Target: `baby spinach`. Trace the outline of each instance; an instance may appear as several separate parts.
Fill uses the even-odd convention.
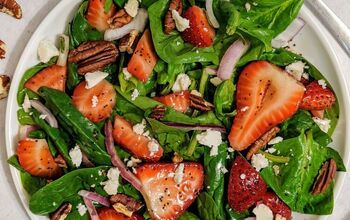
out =
[[[187,211],[183,213],[178,219],[179,220],[200,220],[196,215],[190,212]]]
[[[33,125],[36,123],[33,120],[32,116],[28,114],[30,113],[29,112],[25,112],[23,108],[21,108],[17,110],[17,118],[20,124],[23,125]]]
[[[234,96],[236,87],[235,86],[231,80],[226,80],[220,84],[216,89],[214,97],[214,103],[216,116],[221,120],[226,127],[229,128],[231,122],[230,117],[234,116],[236,111],[232,111],[234,102]]]

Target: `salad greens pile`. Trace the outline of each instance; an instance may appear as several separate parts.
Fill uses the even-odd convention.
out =
[[[208,47],[197,47],[185,41],[179,31],[175,30],[168,34],[163,33],[163,19],[169,8],[170,0],[143,0],[140,7],[147,9],[149,19],[148,26],[151,33],[153,46],[159,58],[148,80],[144,83],[133,76],[127,80],[123,72],[131,56],[125,52],[120,53],[116,62],[105,66],[102,71],[109,74],[106,79],[114,86],[116,93],[116,103],[109,118],[113,120],[116,115],[121,116],[134,125],[145,119],[147,128],[163,149],[162,161],[170,161],[175,154],[186,161],[194,161],[202,164],[204,169],[204,187],[192,204],[178,219],[222,220],[227,219],[242,219],[254,215],[250,209],[242,213],[235,212],[228,204],[227,195],[229,172],[235,156],[242,156],[245,152],[232,151],[227,137],[238,109],[236,109],[236,86],[241,70],[252,61],[264,60],[283,68],[299,60],[309,67],[304,69],[310,80],[326,80],[318,70],[302,56],[282,48],[272,48],[271,41],[288,27],[297,16],[304,0],[212,0],[213,12],[220,25],[216,32],[213,44]],[[76,86],[85,79],[78,73],[77,63],[67,63],[67,71],[66,92],[46,87],[39,88],[37,94],[24,86],[27,81],[41,70],[54,64],[58,57],[54,57],[47,63],[40,63],[25,72],[18,88],[17,102],[20,107],[17,113],[20,126],[35,126],[35,130],[29,132],[26,138],[46,139],[51,153],[55,159],[60,154],[67,165],[62,171],[61,177],[53,180],[32,175],[23,168],[16,154],[7,160],[10,164],[18,169],[24,188],[30,196],[29,208],[34,214],[47,215],[54,212],[64,203],[69,202],[73,207],[66,219],[89,219],[88,213],[81,215],[76,207],[85,201],[77,194],[81,190],[91,190],[103,196],[108,196],[101,183],[108,179],[106,174],[112,165],[110,156],[105,147],[104,121],[94,123],[84,116],[72,103],[71,97]],[[327,132],[320,128],[309,111],[299,110],[291,117],[279,125],[280,130],[277,135],[284,139],[273,146],[277,152],[260,151],[269,161],[268,166],[261,170],[260,174],[270,189],[294,212],[323,215],[332,213],[334,180],[324,192],[315,196],[310,192],[320,168],[325,161],[332,159],[336,161],[338,171],[346,171],[340,155],[328,145],[332,142],[331,135],[336,127],[339,115],[339,105],[338,100],[332,107],[325,110],[324,117],[330,121],[330,127]],[[202,94],[203,99],[214,105],[213,109],[206,112],[195,110],[184,113],[165,105],[164,115],[160,121],[152,117],[152,110],[162,104],[152,97],[170,94],[178,76],[185,73],[190,79],[189,91],[195,90]],[[103,40],[103,34],[91,25],[85,17],[89,2],[83,0],[72,21],[68,24],[67,31],[70,41],[70,51],[76,48],[83,42],[98,40]],[[230,79],[222,81],[219,85],[214,85],[211,81],[215,76],[207,69],[217,69],[227,49],[236,39],[243,39],[250,44],[248,51],[240,58]],[[193,127],[221,128],[222,143],[218,147],[218,152],[213,156],[210,148],[200,143],[196,137],[202,132]],[[31,100],[40,100],[52,112],[58,122],[58,128],[53,127],[42,117],[42,113],[33,108],[26,112],[22,107],[26,95]],[[77,145],[95,167],[90,167],[84,163],[78,168],[74,163],[69,152]],[[125,194],[143,203],[142,195],[130,184],[120,178],[118,192]],[[106,11],[113,5],[122,8],[126,4],[125,0],[106,0],[104,7]],[[205,0],[183,0],[184,9],[194,5],[205,8]],[[124,161],[130,160],[132,153],[116,145],[117,154]],[[145,207],[138,212],[146,219],[152,218]],[[279,175],[274,171],[276,164],[279,168]],[[134,97],[134,90],[138,90],[138,97]],[[174,127],[174,123],[187,126]],[[117,46],[119,41],[113,41]]]

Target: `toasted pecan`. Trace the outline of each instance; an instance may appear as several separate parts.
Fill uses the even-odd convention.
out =
[[[250,148],[246,156],[247,160],[250,160],[253,155],[257,153],[261,149],[265,146],[266,146],[269,141],[276,136],[276,134],[281,130],[277,127],[274,127],[264,134],[250,146]]]
[[[22,11],[20,5],[14,0],[0,0],[0,12],[3,12],[18,19],[22,18]]]
[[[128,54],[132,54],[137,45],[139,33],[137,30],[133,30],[128,34],[124,36],[124,37],[120,39],[119,46],[119,51],[122,52],[127,52]]]
[[[325,162],[322,166],[316,179],[312,188],[311,192],[313,195],[317,195],[323,193],[329,186],[331,182],[334,178],[335,173],[337,169],[337,168],[335,160],[331,159],[330,160]]]
[[[160,120],[165,116],[166,108],[164,106],[160,105],[155,107],[152,110],[151,115],[150,113],[150,118],[157,119],[155,120]]]
[[[214,107],[214,105],[206,101],[201,97],[197,95],[195,95],[191,93],[190,96],[190,107],[191,107],[198,110],[203,111],[209,111],[213,109]]]
[[[10,77],[6,75],[0,75],[0,100],[5,98],[9,95],[8,94],[10,87]]]
[[[59,208],[50,216],[50,220],[62,220],[66,219],[66,218],[71,211],[72,209],[72,205],[69,203],[64,203],[64,204],[59,207],[61,208]]]
[[[167,35],[168,34],[175,29],[176,25],[174,20],[172,16],[172,10],[176,10],[180,15],[182,14],[183,6],[182,0],[172,0],[170,3],[169,8],[164,18],[164,31]]]
[[[5,58],[6,50],[6,46],[4,42],[0,40],[0,59],[4,59]]]
[[[110,197],[110,201],[114,209],[118,212],[122,213],[127,216],[130,217],[131,217],[133,213],[139,210],[143,206],[142,203],[141,203],[130,197],[126,195],[122,194],[117,194]]]
[[[107,22],[108,22],[110,28],[119,28],[131,22],[133,18],[128,14],[127,13],[124,8],[116,12],[117,13],[110,18],[109,18]]]

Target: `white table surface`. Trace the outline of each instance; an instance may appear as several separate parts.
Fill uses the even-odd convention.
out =
[[[60,0],[17,0],[22,7],[23,13],[23,17],[20,21],[8,16],[0,13],[0,39],[7,43],[7,52],[5,60],[0,60],[0,74],[5,73],[12,76],[21,53],[32,34],[41,21],[46,15]],[[6,103],[7,99],[0,101],[0,219],[7,219],[16,220],[28,218],[19,200],[17,193],[12,185],[12,180],[7,162],[4,133],[4,126]],[[350,197],[350,172],[348,172],[346,178],[345,183],[335,204],[335,208],[331,219],[350,219],[349,199]],[[350,0],[324,0],[329,7],[350,27]],[[331,35],[327,35],[338,52],[338,56],[341,66],[342,73],[346,75],[350,78],[350,60],[332,38]],[[350,79],[347,86],[350,88]]]

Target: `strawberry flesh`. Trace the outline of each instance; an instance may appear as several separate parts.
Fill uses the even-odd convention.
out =
[[[112,208],[103,207],[98,210],[98,215],[100,220],[143,220],[144,218],[140,216],[136,213],[135,213],[130,217],[126,216],[123,214],[118,212]]]
[[[108,19],[112,17],[116,9],[113,3],[112,4],[108,12],[105,12],[104,8],[105,0],[89,0],[87,11],[86,18],[90,25],[97,29],[97,30],[102,32],[108,29],[109,28]]]
[[[275,215],[279,214],[280,215],[288,220],[292,219],[291,218],[291,210],[277,195],[273,192],[268,192],[264,194],[261,201],[257,204],[262,203],[269,207],[273,213]]]
[[[306,110],[324,110],[330,108],[336,102],[336,98],[334,94],[331,89],[327,88],[329,87],[324,88],[320,85],[319,85],[317,81],[312,82],[306,86],[306,91],[300,105],[300,108]]]
[[[155,97],[153,98],[157,101],[160,102],[165,105],[171,107],[177,111],[179,111],[185,113],[189,109],[190,105],[190,92],[188,91],[182,91],[180,92],[175,92],[171,94],[163,96]]]

